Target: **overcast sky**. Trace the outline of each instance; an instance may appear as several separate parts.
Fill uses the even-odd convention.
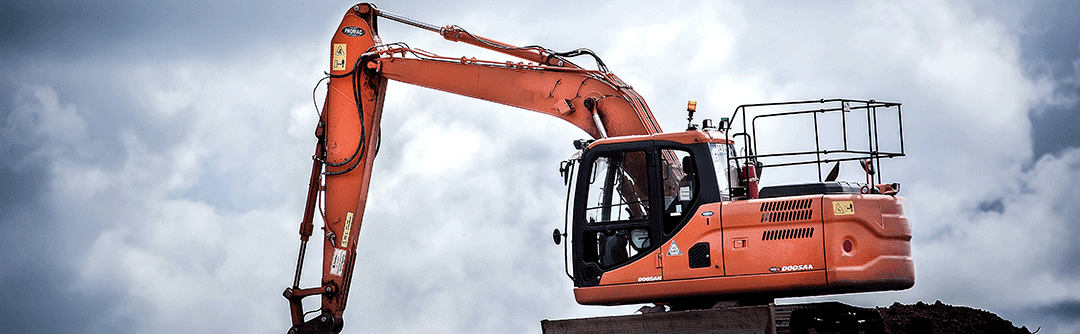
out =
[[[17,333],[281,333],[289,327],[288,305],[279,293],[291,283],[316,121],[311,90],[328,66],[329,40],[350,3],[198,1],[61,2],[0,1],[0,235],[0,328]],[[1077,333],[1080,326],[1080,200],[1080,67],[1080,5],[1075,0],[1015,5],[1013,1],[947,2],[940,1],[787,3],[613,1],[607,2],[397,1],[378,7],[437,25],[456,24],[482,36],[518,45],[540,44],[555,50],[593,48],[611,69],[643,95],[667,131],[682,129],[686,100],[698,100],[699,117],[720,118],[744,103],[831,97],[863,98],[903,102],[907,157],[886,162],[886,179],[901,183],[913,232],[917,285],[908,291],[825,297],[865,306],[938,301],[990,310],[1019,325],[1049,333]],[[586,134],[552,117],[394,83],[387,90],[382,149],[376,163],[345,326],[347,333],[482,332],[540,332],[539,320],[633,312],[638,307],[585,307],[574,303],[571,281],[563,274],[562,248],[552,245],[549,231],[561,226],[564,194],[557,163],[573,154],[571,141]],[[400,42],[448,56],[492,56],[422,31],[387,22],[380,25],[383,42]],[[316,286],[319,273],[309,269],[304,286]]]

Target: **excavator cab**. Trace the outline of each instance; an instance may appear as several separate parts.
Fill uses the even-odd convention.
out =
[[[877,167],[882,159],[904,156],[898,103],[837,99],[787,102],[739,106],[732,118],[742,127],[735,127],[725,118],[717,128],[704,121],[701,127],[689,126],[687,131],[607,138],[587,142],[564,169],[568,183],[568,216],[572,269],[566,271],[574,282],[578,303],[604,305],[649,302],[664,302],[682,307],[708,307],[721,300],[760,301],[783,297],[907,289],[915,283],[910,251],[911,230],[903,213],[903,198],[896,196],[900,185],[883,183]],[[810,120],[810,140],[794,140],[794,144],[813,148],[775,151],[755,138],[769,121],[801,117]],[[817,182],[759,185],[761,170],[781,169],[801,166],[818,168]],[[841,161],[861,165],[866,177],[865,182],[837,181]],[[899,150],[889,149],[880,138],[896,137]],[[895,118],[895,132],[879,124]],[[792,131],[779,142],[790,141],[799,131]],[[831,164],[834,169],[825,177],[822,172]],[[811,109],[790,110],[810,104]]]
[[[579,240],[573,244],[575,281],[580,287],[597,283],[601,273],[635,262],[653,253],[686,224],[703,203],[712,203],[729,199],[729,172],[727,154],[731,149],[730,141],[715,131],[692,131],[686,132],[598,140],[582,152],[575,182],[576,194],[573,198],[573,240]],[[660,277],[660,266],[655,266],[646,277]]]

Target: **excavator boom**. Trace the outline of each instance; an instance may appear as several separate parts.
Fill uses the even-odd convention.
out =
[[[454,62],[438,60],[392,57],[379,59],[370,63],[384,77],[389,79],[525,109],[557,117],[577,126],[595,138],[659,133],[660,129],[644,104],[636,104],[622,91],[630,89],[615,86],[594,71],[576,70],[566,71],[522,64],[509,65],[480,62]],[[441,73],[434,77],[429,73]]]
[[[374,5],[365,3],[354,6],[346,13],[331,42],[329,80],[326,99],[316,134],[318,139],[304,220],[301,225],[301,246],[294,285],[285,290],[284,295],[290,302],[293,325],[290,333],[326,333],[339,331],[342,325],[341,317],[346,305],[356,253],[356,239],[363,221],[373,162],[378,150],[381,118],[387,81],[394,80],[552,115],[577,126],[594,138],[661,133],[661,129],[642,98],[611,72],[582,69],[556,53],[540,47],[516,47],[472,34],[459,27],[438,28],[377,9]],[[446,58],[400,44],[383,45],[378,35],[378,17],[383,17],[438,32],[449,40],[463,42],[524,59],[530,62],[499,62],[460,58]],[[320,196],[323,203],[323,273],[321,286],[313,288],[300,288],[299,279],[307,242],[314,229],[313,222]],[[302,299],[316,295],[322,296],[320,315],[305,321]],[[591,54],[591,51],[576,51],[566,55]]]

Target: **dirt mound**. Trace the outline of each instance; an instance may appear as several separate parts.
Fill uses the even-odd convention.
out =
[[[1031,334],[1030,330],[1025,327],[1017,328],[1010,322],[992,313],[982,310],[961,306],[953,306],[944,304],[938,301],[933,304],[927,304],[920,301],[913,305],[906,305],[895,303],[887,308],[878,308],[885,326],[885,333],[895,334],[904,333],[994,333],[1011,334],[1016,333]]]

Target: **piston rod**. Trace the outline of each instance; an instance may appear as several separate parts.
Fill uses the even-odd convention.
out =
[[[434,25],[419,21],[409,18],[387,11],[376,9],[375,10],[376,15],[401,23],[419,28],[429,30],[435,32],[440,33],[442,32],[442,28]]]

